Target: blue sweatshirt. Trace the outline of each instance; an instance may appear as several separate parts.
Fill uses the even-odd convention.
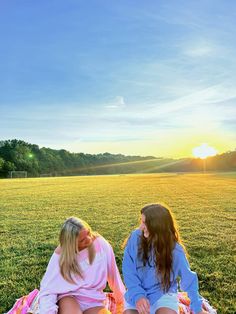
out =
[[[154,253],[147,264],[144,266],[138,255],[138,248],[142,233],[143,232],[138,229],[132,232],[125,249],[122,268],[125,284],[127,288],[127,292],[125,294],[126,301],[134,307],[140,298],[144,297],[148,299],[151,305],[155,303],[159,298],[165,294],[161,286],[161,282],[156,273],[156,269],[154,261]],[[191,302],[191,308],[195,314],[202,310],[202,299],[198,292],[198,281],[197,274],[191,271],[189,264],[182,247],[180,244],[176,243],[175,247],[173,250],[173,274],[171,274],[171,286],[168,292],[177,293],[177,277],[181,277],[180,289],[187,292]]]

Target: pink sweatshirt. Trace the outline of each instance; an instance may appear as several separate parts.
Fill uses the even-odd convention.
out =
[[[89,304],[99,301],[105,300],[105,295],[103,291],[106,287],[107,281],[115,296],[116,302],[123,302],[123,296],[125,292],[125,288],[120,276],[116,263],[112,247],[110,245],[103,237],[99,236],[94,241],[94,245],[96,253],[95,259],[91,265],[89,264],[88,255],[88,250],[84,249],[78,253],[78,261],[83,273],[83,279],[78,276],[72,276],[76,284],[70,283],[63,278],[60,272],[59,263],[60,254],[59,256],[55,251],[50,260],[45,274],[41,282],[39,298],[40,314],[56,314],[58,311],[57,300],[63,295],[71,295],[75,296]]]

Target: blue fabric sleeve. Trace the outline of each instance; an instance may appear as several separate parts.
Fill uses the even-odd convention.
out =
[[[192,271],[191,271],[189,263],[184,252],[183,248],[179,245],[176,256],[177,261],[176,266],[178,270],[177,272],[180,277],[181,277],[180,286],[181,290],[186,291],[187,291],[189,297],[191,301],[191,305],[190,306],[194,313],[195,314],[201,312],[202,308],[202,299],[198,292],[199,287],[198,284],[198,278],[196,273]]]
[[[146,296],[146,291],[143,289],[142,284],[137,272],[135,260],[137,259],[137,248],[138,250],[137,232],[133,232],[130,237],[124,252],[123,262],[122,267],[122,271],[124,279],[125,284],[127,289],[125,296],[126,301],[132,305],[135,306],[137,301],[141,298]]]

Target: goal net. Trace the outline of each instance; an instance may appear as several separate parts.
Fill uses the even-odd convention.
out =
[[[27,171],[10,171],[9,174],[9,178],[27,178]]]

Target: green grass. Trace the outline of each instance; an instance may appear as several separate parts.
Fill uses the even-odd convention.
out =
[[[121,245],[132,229],[137,226],[141,207],[147,203],[162,201],[171,206],[177,220],[182,237],[186,245],[192,270],[198,272],[200,284],[200,293],[205,297],[218,309],[218,313],[236,313],[236,296],[235,242],[236,176],[232,175],[204,174],[187,174],[183,175],[167,174],[148,174],[146,175],[129,175],[49,178],[0,180],[0,313],[4,312],[10,308],[17,298],[38,287],[47,265],[49,258],[58,242],[58,235],[61,224],[68,216],[75,215],[84,219],[97,231],[107,238],[113,246],[120,270],[123,252]]]

